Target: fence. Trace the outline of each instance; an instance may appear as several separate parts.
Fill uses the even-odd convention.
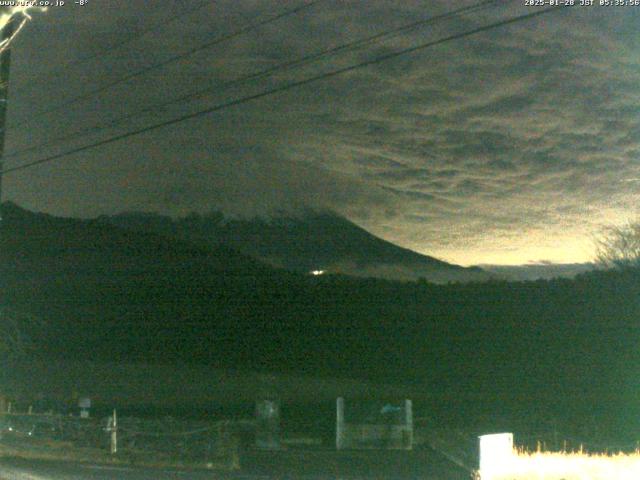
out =
[[[364,408],[360,405],[350,405],[350,410],[346,410],[344,398],[338,398],[336,404],[336,446],[337,450],[346,449],[398,449],[411,450],[413,446],[413,423],[412,404],[411,400],[405,400],[397,404],[383,403],[382,405],[370,404]]]
[[[219,421],[215,422],[179,420],[169,417],[153,420],[130,417],[117,418],[115,423],[113,416],[99,419],[51,414],[5,413],[0,415],[0,448],[23,455],[93,461],[124,461],[142,464],[165,465],[181,465],[234,468],[239,464],[239,449],[243,440],[252,434],[253,421]]]

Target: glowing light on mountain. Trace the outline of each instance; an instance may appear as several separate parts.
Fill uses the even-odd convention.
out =
[[[31,20],[30,11],[46,11],[47,7],[23,6],[6,6],[4,7],[0,7],[0,31],[4,29],[14,17],[20,16],[21,18],[20,22],[10,37],[5,39],[0,42],[0,53],[8,47],[29,20]]]
[[[323,274],[326,272],[323,270],[312,270],[310,273],[315,276],[318,276]]]

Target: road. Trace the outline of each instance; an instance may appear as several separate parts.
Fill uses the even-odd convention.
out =
[[[263,477],[238,474],[227,474],[221,475],[208,470],[192,471],[186,471],[167,469],[155,469],[121,466],[77,464],[72,462],[38,461],[15,458],[1,458],[0,463],[0,480],[149,480],[210,480],[214,479],[243,480],[267,480]]]
[[[150,468],[109,465],[96,465],[57,461],[29,460],[12,457],[0,458],[0,480],[214,480],[386,480],[467,480],[470,474],[454,466],[444,458],[429,452],[338,452],[328,451],[252,452],[246,456],[242,470],[237,472],[216,472],[209,470],[154,469]]]

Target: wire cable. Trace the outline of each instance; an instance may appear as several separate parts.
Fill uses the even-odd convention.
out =
[[[210,114],[230,107],[265,97],[291,89],[334,77],[352,71],[424,49],[522,21],[536,17],[565,7],[562,6],[553,6],[530,13],[521,15],[466,31],[407,48],[349,66],[330,71],[316,76],[293,82],[255,94],[236,99],[188,114],[171,119],[78,147],[50,156],[10,168],[2,169],[0,175],[22,170],[53,161],[68,156],[122,140],[158,129]]]
[[[94,134],[107,129],[115,127],[128,120],[163,109],[171,105],[196,99],[218,90],[228,88],[267,76],[280,71],[303,66],[322,59],[327,56],[359,48],[419,27],[436,23],[443,20],[457,16],[464,13],[474,13],[509,0],[486,0],[478,3],[414,22],[370,36],[358,39],[354,41],[307,55],[297,59],[281,63],[263,70],[240,77],[236,79],[218,84],[214,83],[202,89],[171,99],[159,104],[154,104],[105,122],[77,130],[34,145],[5,154],[4,158],[11,158],[68,140],[84,134]]]
[[[178,20],[183,17],[190,15],[210,4],[216,0],[205,0],[200,2],[193,7],[167,19],[156,23],[133,34],[121,40],[111,44],[103,48],[98,51],[71,61],[44,75],[45,81],[49,81],[53,78],[58,77],[67,70],[102,56],[107,56],[153,31],[166,26],[173,22]],[[34,85],[39,83],[40,76],[33,76],[20,85]],[[156,9],[164,8],[162,5]],[[17,91],[22,91],[18,86]]]
[[[189,57],[199,52],[213,47],[219,44],[244,34],[263,26],[277,21],[288,16],[295,14],[324,0],[312,0],[303,5],[287,10],[273,17],[256,22],[233,32],[214,39],[163,61],[156,63],[137,71],[119,78],[107,84],[79,95],[71,99],[31,115],[30,118],[37,117],[53,113],[84,100],[94,97],[116,86],[130,81],[141,76],[162,68],[168,65]],[[23,126],[27,123],[25,119],[10,127],[11,128],[18,128]],[[0,128],[0,133],[4,130]]]

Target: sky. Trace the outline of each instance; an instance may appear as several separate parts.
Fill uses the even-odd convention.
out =
[[[156,130],[4,176],[2,197],[29,209],[67,216],[86,217],[136,210],[178,215],[219,209],[229,214],[246,216],[301,212],[308,208],[332,209],[387,241],[461,265],[583,262],[593,260],[593,239],[604,226],[636,218],[640,190],[640,44],[637,40],[640,7],[570,7],[442,44]],[[90,0],[83,7],[72,3],[36,14],[13,43],[5,166],[9,168],[167,119],[502,20],[535,11],[520,1],[506,1],[305,66],[227,89],[220,85],[251,73],[477,2],[410,0],[320,0],[309,7],[93,96],[46,114],[42,112],[146,67],[301,5],[305,1],[245,0],[147,2],[142,0]],[[83,133],[64,143],[15,156],[11,153],[207,87],[211,93],[130,120],[115,128]],[[119,48],[108,48],[134,35],[138,38]],[[164,25],[141,36],[153,25]]]

